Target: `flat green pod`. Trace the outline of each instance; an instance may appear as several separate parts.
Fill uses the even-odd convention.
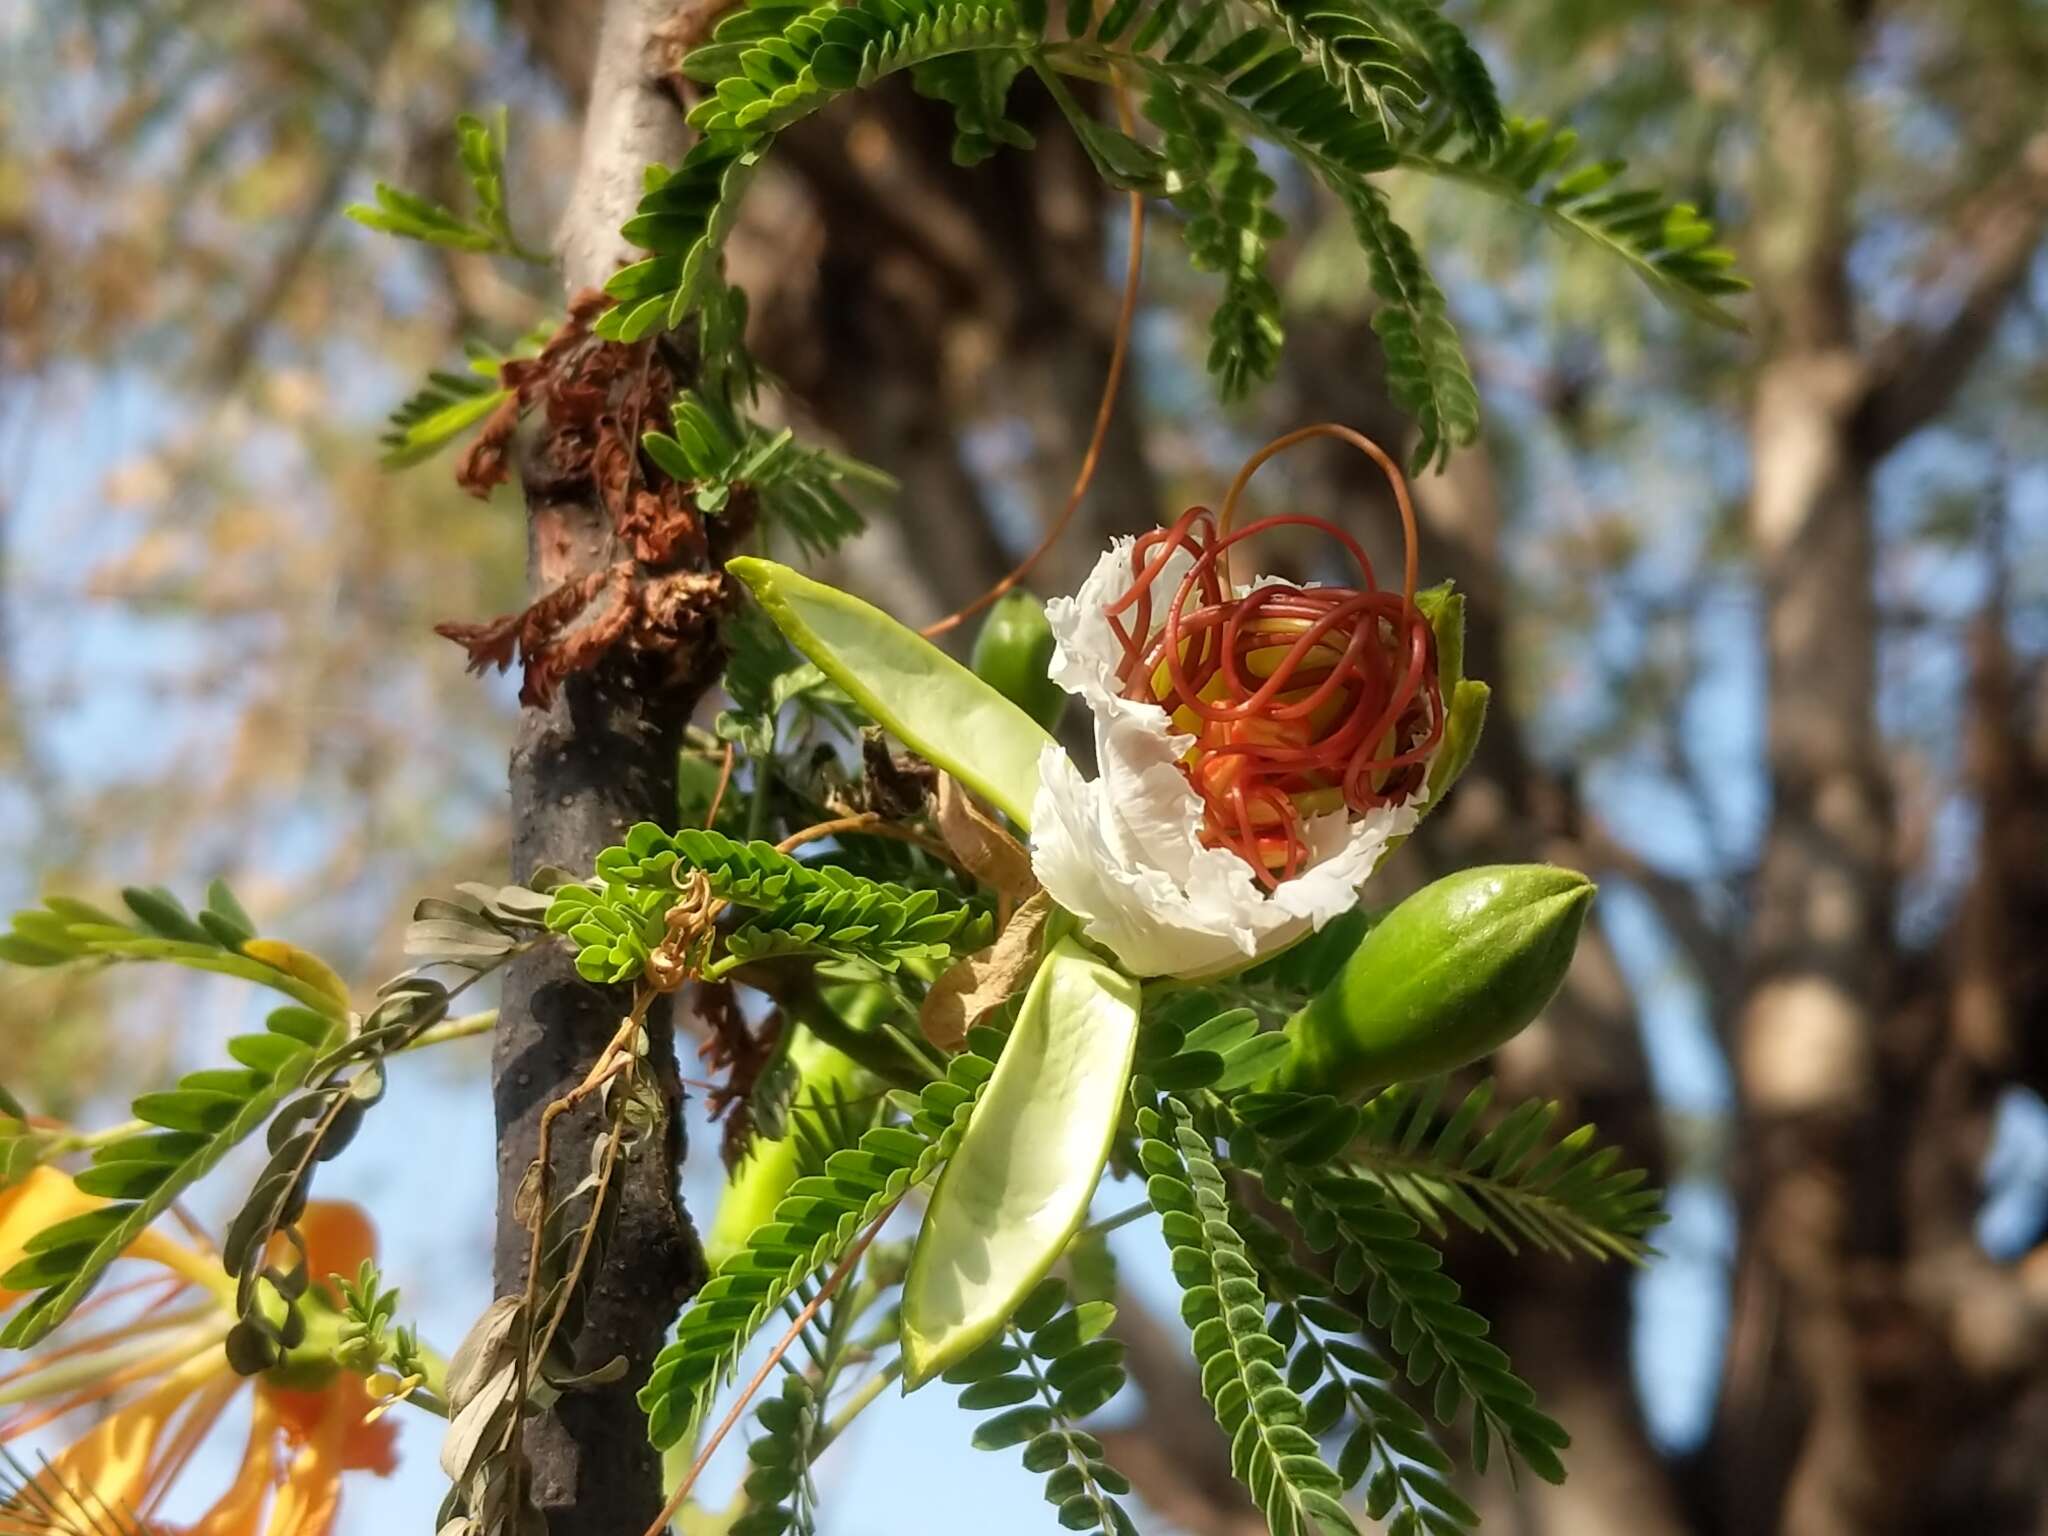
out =
[[[1056,1261],[1082,1223],[1110,1150],[1132,1067],[1139,1012],[1139,984],[1069,936],[1051,947],[1028,992],[1010,1037],[957,1150],[941,1174],[914,1251],[903,1292],[901,1339],[907,1387],[915,1387],[956,1363],[994,1336]]]
[[[1053,738],[1019,707],[968,669],[875,606],[777,563],[753,556],[729,560],[726,569],[747,585],[770,619],[791,643],[877,721],[923,757],[948,772],[1027,829],[1038,784],[1038,758]]]

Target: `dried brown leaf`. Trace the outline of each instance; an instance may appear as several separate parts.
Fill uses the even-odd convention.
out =
[[[1029,896],[1015,911],[992,946],[955,962],[930,989],[920,1011],[920,1028],[929,1042],[948,1053],[961,1049],[969,1028],[1027,986],[1036,967],[1043,930],[1054,908],[1050,897],[1041,890]]]
[[[952,775],[939,774],[935,799],[935,817],[941,836],[962,867],[998,893],[1000,913],[1007,914],[1039,889],[1028,851]]]

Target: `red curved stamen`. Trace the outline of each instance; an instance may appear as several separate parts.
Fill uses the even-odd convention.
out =
[[[1370,561],[1355,539],[1324,519],[1302,514],[1280,514],[1219,535],[1215,516],[1199,507],[1134,541],[1130,586],[1104,610],[1123,653],[1117,674],[1124,698],[1157,703],[1197,740],[1183,767],[1204,808],[1203,842],[1239,854],[1269,889],[1304,870],[1309,852],[1303,831],[1305,816],[1340,804],[1354,816],[1406,800],[1422,787],[1426,763],[1443,736],[1444,714],[1432,632],[1412,593],[1379,590]],[[1241,541],[1289,525],[1312,528],[1331,537],[1352,560],[1363,585],[1305,587],[1278,581],[1239,595],[1230,585],[1225,556]],[[1162,605],[1158,587],[1177,554],[1189,564]]]

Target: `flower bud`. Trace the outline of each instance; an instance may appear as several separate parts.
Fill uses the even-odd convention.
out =
[[[1579,872],[1548,865],[1497,865],[1470,869],[1440,879],[1401,902],[1371,929],[1334,979],[1286,1023],[1290,1052],[1267,1084],[1270,1088],[1354,1098],[1371,1088],[1453,1070],[1492,1051],[1523,1029],[1553,997],[1565,975],[1596,887]]]
[[[1067,693],[1049,679],[1049,665],[1056,642],[1040,601],[1028,592],[1013,589],[992,606],[977,635],[971,657],[973,671],[1048,731],[1056,730],[1067,703]]]

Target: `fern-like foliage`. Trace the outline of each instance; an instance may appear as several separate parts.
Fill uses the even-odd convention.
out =
[[[426,381],[391,412],[380,440],[383,466],[390,469],[412,466],[433,456],[491,416],[514,392],[502,382],[505,364],[534,358],[547,343],[554,328],[552,320],[544,320],[503,350],[474,340],[464,343],[464,371],[437,370],[428,374]]]
[[[0,1344],[24,1348],[48,1334],[78,1305],[121,1251],[186,1189],[264,1122],[347,1031],[347,990],[323,961],[283,941],[262,939],[229,888],[216,881],[196,915],[167,890],[131,888],[121,893],[133,922],[71,897],[50,897],[43,907],[18,913],[0,943],[0,960],[34,966],[120,961],[161,961],[256,982],[288,996],[295,1004],[272,1012],[264,1032],[230,1039],[228,1050],[238,1067],[189,1073],[173,1090],[142,1095],[133,1102],[133,1115],[153,1128],[96,1147],[93,1164],[78,1176],[79,1187],[111,1203],[33,1236],[26,1245],[27,1256],[0,1279],[7,1290],[39,1292],[12,1316]]]
[[[1292,1162],[1285,1153],[1268,1158],[1262,1171],[1268,1192],[1290,1208],[1309,1247],[1329,1258],[1337,1291],[1366,1295],[1366,1317],[1404,1360],[1410,1381],[1421,1387],[1435,1382],[1432,1405],[1440,1422],[1451,1425],[1469,1402],[1471,1452],[1475,1469],[1484,1472],[1496,1441],[1508,1448],[1523,1464],[1548,1481],[1561,1482],[1565,1473],[1556,1452],[1569,1443],[1563,1429],[1536,1407],[1534,1393],[1512,1370],[1507,1355],[1487,1339],[1487,1320],[1462,1303],[1459,1285],[1442,1272],[1442,1254],[1419,1236],[1419,1224],[1373,1180],[1311,1156]],[[1304,1136],[1288,1152],[1309,1150]]]
[[[110,1203],[33,1235],[26,1243],[26,1257],[0,1278],[0,1288],[38,1292],[0,1330],[0,1347],[25,1348],[42,1339],[78,1306],[108,1266],[184,1191],[266,1121],[280,1102],[303,1082],[323,1053],[339,1042],[344,1026],[335,1014],[290,1005],[271,1012],[263,1032],[231,1038],[227,1051],[239,1066],[188,1073],[172,1090],[143,1094],[132,1103],[133,1115],[152,1128],[102,1145],[76,1181],[80,1189]]]
[[[1475,437],[1479,419],[1479,399],[1443,294],[1433,280],[1411,236],[1392,216],[1384,195],[1372,186],[1350,189],[1345,197],[1355,233],[1367,256],[1373,288],[1381,301],[1371,320],[1385,352],[1389,390],[1396,402],[1415,415],[1419,435],[1413,459],[1420,468],[1443,461],[1452,447]]]
[[[1357,1531],[1341,1500],[1343,1484],[1307,1428],[1304,1402],[1283,1374],[1286,1350],[1266,1329],[1266,1294],[1244,1238],[1232,1220],[1228,1190],[1212,1144],[1185,1103],[1169,1095],[1156,1107],[1140,1104],[1138,1126],[1150,1201],[1160,1214],[1175,1277],[1183,1289],[1182,1314],[1190,1326],[1203,1392],[1231,1443],[1232,1473],[1253,1495],[1274,1536],[1326,1536]]]
[[[752,1507],[729,1526],[729,1536],[812,1536],[816,1529],[817,1490],[809,1468],[820,1425],[817,1391],[805,1376],[793,1370],[785,1374],[779,1396],[764,1396],[754,1416],[760,1432],[748,1448],[749,1469],[741,1487]]]
[[[1286,1039],[1277,1031],[1262,1029],[1259,1015],[1249,1008],[1212,1010],[1202,994],[1186,994],[1148,1011],[1139,1036],[1139,1058],[1142,1069],[1156,1088],[1182,1092],[1200,1088],[1227,1095],[1245,1088],[1267,1075],[1287,1052]]]
[[[634,217],[622,228],[626,239],[652,254],[614,274],[605,287],[617,305],[596,322],[596,334],[627,342],[682,323],[707,293],[719,287],[719,251],[737,216],[740,198],[766,152],[765,144],[707,136],[691,149],[673,172],[659,166],[648,167],[646,188]]]
[[[430,458],[484,420],[512,394],[498,382],[498,358],[472,352],[469,374],[438,370],[429,373],[424,383],[392,410],[380,440],[383,450],[381,461],[386,468],[405,468]]]
[[[1272,1149],[1291,1162],[1339,1160],[1352,1171],[1375,1182],[1408,1212],[1441,1237],[1450,1218],[1499,1241],[1513,1253],[1522,1241],[1549,1253],[1640,1262],[1648,1252],[1644,1238],[1663,1221],[1659,1196],[1643,1170],[1624,1166],[1620,1148],[1596,1145],[1597,1128],[1587,1123],[1553,1139],[1561,1107],[1554,1101],[1526,1100],[1481,1131],[1493,1102],[1493,1082],[1484,1079],[1452,1107],[1445,1104],[1446,1080],[1439,1078],[1387,1088],[1361,1109],[1292,1094],[1252,1094],[1237,1098],[1231,1109]]]
[[[1320,1441],[1341,1440],[1336,1472],[1347,1493],[1365,1485],[1365,1514],[1396,1532],[1450,1536],[1478,1525],[1478,1514],[1447,1485],[1452,1461],[1432,1437],[1420,1415],[1395,1392],[1392,1364],[1356,1338],[1359,1319],[1332,1299],[1326,1278],[1294,1262],[1284,1235],[1258,1216],[1234,1204],[1233,1217],[1253,1254],[1272,1307],[1267,1329],[1287,1353],[1286,1381],[1304,1400],[1304,1428]]]
[[[1280,335],[1262,252],[1279,226],[1267,206],[1271,188],[1244,141],[1260,138],[1289,151],[1345,204],[1369,259],[1395,398],[1418,418],[1420,463],[1433,464],[1477,432],[1476,396],[1443,296],[1372,178],[1399,165],[1458,178],[1541,208],[1561,224],[1621,253],[1670,295],[1707,310],[1734,286],[1710,229],[1689,209],[1572,180],[1544,183],[1544,143],[1505,121],[1491,75],[1463,32],[1429,0],[1156,0],[1069,0],[1058,33],[1048,33],[1047,0],[867,0],[814,6],[761,0],[728,15],[685,62],[685,72],[711,89],[691,116],[704,138],[674,171],[656,167],[626,236],[649,253],[607,285],[618,304],[598,322],[599,334],[630,340],[683,321],[720,289],[721,248],[743,193],[777,132],[843,95],[901,70],[956,111],[956,156],[969,163],[1027,138],[1003,111],[1015,75],[1035,69],[1110,183],[1172,198],[1187,217],[1195,261],[1225,275],[1224,298],[1212,327],[1211,369],[1228,397],[1270,374]],[[1170,107],[1152,114],[1167,136],[1156,150],[1085,112],[1062,83],[1066,74],[1127,79]]]
[[[1715,226],[1691,203],[1670,201],[1659,188],[1624,185],[1625,160],[1582,160],[1575,131],[1539,119],[1510,121],[1499,136],[1483,139],[1440,133],[1402,151],[1404,165],[1460,181],[1526,207],[1557,226],[1601,246],[1627,264],[1661,298],[1721,327],[1740,327],[1719,301],[1747,290],[1749,284],[1734,271],[1735,254],[1720,242]]]
[[[650,459],[673,479],[691,485],[694,504],[708,515],[724,511],[739,486],[752,492],[759,512],[809,553],[826,552],[864,527],[864,520],[839,487],[853,481],[886,493],[897,483],[883,472],[859,461],[798,443],[792,428],[770,433],[711,396],[685,390],[672,404],[670,433],[647,432],[641,442]]]
[[[1399,118],[1420,113],[1426,94],[1424,84],[1410,69],[1401,44],[1374,13],[1375,6],[1346,4],[1341,0],[1268,0],[1268,8],[1276,16],[1289,39],[1342,93],[1354,113],[1376,112],[1392,134]]]
[[[1505,117],[1492,74],[1461,28],[1442,13],[1439,0],[1359,0],[1385,31],[1402,42],[1404,67],[1423,83],[1430,112],[1440,120],[1449,122],[1474,143],[1491,146],[1505,132]]]
[[[956,1146],[994,1064],[970,1050],[951,1059],[946,1076],[904,1103],[906,1121],[868,1129],[855,1146],[830,1153],[823,1174],[799,1178],[776,1208],[771,1221],[753,1233],[746,1248],[725,1262],[688,1306],[678,1324],[675,1338],[661,1353],[638,1400],[648,1415],[651,1443],[664,1450],[685,1436],[731,1373],[742,1351],[765,1320],[803,1283],[844,1255],[865,1227],[878,1218],[911,1188],[930,1178]]]
[[[946,1372],[943,1379],[961,1387],[960,1407],[987,1416],[975,1429],[973,1445],[990,1451],[1022,1446],[1025,1467],[1047,1477],[1045,1493],[1065,1530],[1101,1532],[1103,1536],[1135,1536],[1135,1524],[1117,1499],[1131,1491],[1128,1481],[1104,1460],[1100,1441],[1077,1426],[1077,1421],[1108,1403],[1124,1385],[1123,1344],[1102,1336],[1116,1313],[1106,1300],[1070,1305],[1067,1283],[1056,1278],[1042,1282],[1016,1311],[1007,1331]]]
[[[345,209],[346,216],[367,227],[406,238],[460,250],[503,255],[542,265],[550,258],[521,244],[511,228],[504,191],[505,112],[502,108],[488,120],[466,114],[455,120],[456,149],[477,203],[474,218],[465,217],[437,203],[382,182],[375,183],[372,203],[351,205]]]
[[[988,159],[1004,147],[1031,149],[1035,143],[1030,132],[1006,116],[1005,108],[1013,82],[1025,65],[1021,53],[983,52],[948,55],[913,67],[912,80],[917,93],[953,106],[957,128],[951,154],[956,164],[971,167]]]
[[[1276,186],[1248,147],[1231,131],[1220,113],[1157,83],[1145,101],[1145,116],[1161,130],[1163,156],[1171,170],[1168,194],[1185,219],[1183,239],[1195,268],[1222,274],[1225,291],[1211,319],[1211,343],[1207,364],[1223,399],[1237,399],[1276,371],[1283,334],[1279,295],[1267,272],[1268,243],[1285,233],[1285,224],[1269,205]]]
[[[266,1139],[269,1157],[227,1231],[221,1248],[224,1266],[236,1279],[237,1327],[228,1340],[230,1357],[246,1374],[270,1367],[297,1339],[296,1304],[309,1285],[320,1278],[307,1273],[302,1245],[290,1239],[284,1263],[273,1262],[274,1238],[291,1235],[307,1203],[316,1164],[333,1159],[353,1140],[369,1111],[381,1100],[386,1085],[385,1060],[447,1016],[451,992],[438,981],[409,973],[384,986],[377,1007],[345,1038],[331,1042],[269,1124]]]
[[[250,919],[225,885],[217,881],[209,887],[206,906],[191,914],[173,893],[161,888],[126,888],[121,897],[134,919],[128,922],[89,903],[64,896],[48,897],[43,907],[16,912],[9,932],[0,935],[0,962],[42,967],[82,962],[138,961],[167,962],[198,970],[226,974],[267,986],[318,1012],[339,1017],[347,1008],[346,990],[330,968],[310,954],[284,942],[259,938]]]
[[[546,923],[578,944],[578,973],[596,982],[617,982],[639,974],[665,936],[667,911],[681,898],[684,876],[701,874],[711,896],[757,913],[722,935],[722,952],[705,966],[704,975],[714,980],[743,964],[776,957],[806,954],[865,962],[887,972],[908,964],[937,965],[956,951],[969,953],[993,941],[989,915],[950,900],[933,889],[916,890],[863,878],[833,865],[806,865],[763,842],[744,843],[713,831],[690,829],[671,834],[648,822],[631,828],[626,842],[598,855],[595,884],[558,887]]]
[[[772,755],[788,711],[794,730],[818,724],[849,737],[857,736],[865,721],[848,698],[817,666],[800,656],[776,627],[755,607],[736,612],[721,631],[728,653],[720,685],[731,704],[714,718],[713,735],[751,754],[757,770],[773,767]],[[704,813],[682,819],[689,824],[702,824]]]

